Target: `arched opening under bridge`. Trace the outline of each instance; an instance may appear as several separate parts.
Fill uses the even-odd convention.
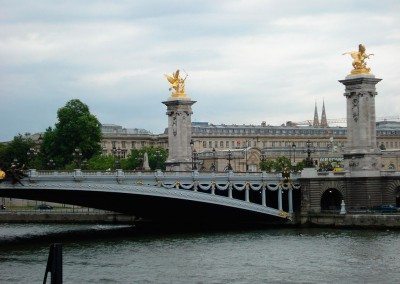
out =
[[[342,193],[338,190],[334,188],[329,188],[322,194],[321,199],[321,211],[330,210],[340,210],[343,197]]]

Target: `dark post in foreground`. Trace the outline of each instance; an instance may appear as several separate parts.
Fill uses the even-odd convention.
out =
[[[44,284],[47,282],[47,277],[49,271],[51,274],[51,284],[62,284],[62,244],[58,243],[57,243],[50,245],[50,249],[47,264],[44,278],[43,283]]]

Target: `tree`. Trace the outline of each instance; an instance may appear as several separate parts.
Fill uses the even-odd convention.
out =
[[[121,161],[122,167],[124,169],[137,169],[141,167],[143,162],[144,153],[147,153],[149,160],[149,165],[151,170],[156,170],[158,166],[164,170],[165,168],[165,162],[168,156],[167,152],[164,148],[158,147],[145,147],[139,150],[135,149],[131,151],[131,153],[126,160]]]
[[[274,161],[271,159],[267,159],[267,160],[260,162],[260,169],[263,171],[271,172],[274,168]]]
[[[45,159],[53,159],[59,168],[71,163],[74,159],[72,154],[76,148],[79,148],[82,153],[82,159],[89,159],[100,152],[101,148],[100,146],[101,134],[100,124],[96,117],[90,113],[88,106],[77,99],[68,101],[65,106],[59,109],[57,113],[58,121],[53,128],[48,128],[44,135],[41,150]]]
[[[97,170],[102,171],[110,169],[113,169],[115,164],[115,159],[113,156],[107,155],[95,155],[97,156],[93,156],[87,163],[87,169],[90,170]]]
[[[290,169],[291,169],[291,160],[284,156],[279,156],[281,157],[277,157],[274,162],[274,167],[277,172],[282,172],[285,168]]]
[[[289,159],[287,157],[281,156],[282,157],[278,157],[274,160],[270,159],[268,159],[260,163],[260,167],[262,171],[265,171],[270,172],[274,170],[277,172],[282,172],[286,167],[289,171],[291,168],[291,163]]]
[[[24,165],[29,166],[28,163],[32,164],[36,161],[30,161],[27,154],[30,149],[35,147],[34,141],[30,138],[26,136],[21,136],[23,135],[19,134],[14,137],[12,141],[6,144],[2,144],[0,148],[0,162],[1,166],[6,168],[10,167],[11,163],[16,159],[20,165]]]

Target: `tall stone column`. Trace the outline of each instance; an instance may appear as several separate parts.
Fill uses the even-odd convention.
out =
[[[191,100],[174,99],[162,102],[167,106],[168,126],[168,142],[169,154],[166,162],[167,170],[182,171],[191,170],[191,150],[190,143],[192,134],[191,131],[191,119],[192,111],[191,106],[196,102]]]
[[[368,170],[381,170],[381,156],[377,146],[376,133],[375,98],[377,94],[375,85],[381,80],[370,74],[357,74],[348,76],[343,80],[338,81],[345,86],[345,95],[347,103],[347,139],[346,150],[344,155],[345,163],[345,168],[351,171]]]
[[[171,75],[166,75],[168,81],[170,81],[172,93],[168,100],[163,102],[167,107],[168,125],[168,143],[169,153],[166,165],[167,170],[176,171],[184,171],[191,170],[191,150],[190,143],[192,135],[191,115],[193,114],[191,107],[196,101],[193,101],[186,95],[184,83],[186,78],[181,78],[178,70]]]

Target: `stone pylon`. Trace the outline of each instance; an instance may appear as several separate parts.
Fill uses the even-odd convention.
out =
[[[377,145],[376,136],[375,98],[377,94],[375,85],[381,80],[370,74],[348,75],[344,80],[339,80],[345,87],[345,95],[347,103],[347,137],[346,150],[344,156],[344,160],[345,168],[351,171],[372,170],[381,170],[381,155]]]
[[[169,100],[162,102],[167,106],[168,126],[168,145],[169,153],[166,165],[167,170],[176,171],[184,171],[191,170],[191,149],[190,144],[192,133],[191,119],[192,111],[191,106],[196,102],[187,97],[178,98],[170,97]]]

